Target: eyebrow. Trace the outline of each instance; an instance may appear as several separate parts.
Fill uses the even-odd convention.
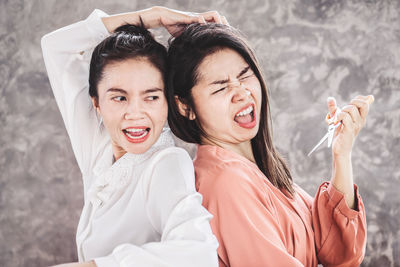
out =
[[[141,94],[145,94],[157,92],[163,92],[163,89],[159,88],[151,88],[149,89],[148,89],[141,93]]]
[[[211,83],[208,85],[220,84],[224,84],[228,82],[230,80],[228,79],[224,79],[222,80],[218,80]],[[250,68],[250,66],[246,66],[245,68],[241,70],[241,71],[237,76],[236,78],[239,78],[247,72]]]
[[[111,92],[117,92],[125,94],[127,94],[127,92],[125,90],[117,88],[111,88],[107,89],[106,93]]]
[[[151,88],[141,92],[142,96],[143,95],[156,92],[160,91],[163,92],[163,89],[159,88]],[[119,88],[109,88],[106,92],[106,93],[111,92],[118,92],[124,94],[128,94],[127,91],[124,90]]]
[[[245,74],[250,68],[250,66],[248,66],[244,68],[239,74],[236,78],[238,78]]]

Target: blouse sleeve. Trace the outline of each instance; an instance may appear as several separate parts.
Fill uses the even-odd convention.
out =
[[[317,252],[317,256],[319,260],[325,267],[342,266],[359,266],[363,259],[365,253],[366,239],[366,219],[364,206],[356,185],[354,186],[356,201],[355,209],[350,209],[347,205],[343,194],[334,188],[332,184],[326,182],[321,185],[312,204],[313,227],[315,232],[315,237]]]
[[[107,133],[99,128],[99,121],[92,106],[88,88],[89,68],[92,50],[99,43],[109,34],[100,18],[108,15],[99,10],[95,10],[87,19],[62,28],[48,34],[42,37],[41,43],[44,60],[51,86],[73,148],[76,159],[82,173],[85,174],[90,170],[95,157],[108,140]]]
[[[218,250],[219,257],[225,266],[237,267],[248,266],[287,266],[298,267],[303,266],[300,261],[288,253],[284,243],[285,237],[276,218],[276,211],[271,201],[265,198],[257,185],[249,179],[248,171],[236,164],[234,168],[224,168],[215,175],[214,183],[206,188],[204,203],[214,217],[211,221],[212,228],[220,243]]]
[[[218,266],[217,249],[218,243],[211,230],[209,222],[212,217],[202,205],[202,196],[195,191],[193,163],[187,152],[179,148],[169,148],[169,152],[158,156],[153,165],[150,177],[143,185],[143,192],[149,217],[154,229],[161,235],[161,241],[148,243],[141,246],[136,246],[132,244],[121,244],[108,256],[94,260],[99,267],[112,266],[172,266],[176,267],[199,266],[207,267]]]

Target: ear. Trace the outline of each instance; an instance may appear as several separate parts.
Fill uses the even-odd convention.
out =
[[[178,96],[175,96],[175,100],[178,108],[179,113],[183,116],[189,119],[189,120],[193,120],[197,117],[196,116],[191,108],[186,104],[182,102]]]
[[[94,97],[91,97],[92,104],[98,115],[100,115],[100,110],[98,102],[98,99]]]

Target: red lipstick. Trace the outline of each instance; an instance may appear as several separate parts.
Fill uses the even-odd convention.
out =
[[[124,135],[129,142],[134,143],[141,143],[145,141],[148,137],[151,129],[147,127],[143,126],[139,126],[135,127],[130,127],[123,130]]]

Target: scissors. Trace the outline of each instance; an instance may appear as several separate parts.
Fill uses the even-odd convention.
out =
[[[337,108],[333,116],[332,116],[328,113],[325,119],[329,126],[328,125],[328,130],[324,137],[320,140],[316,146],[308,153],[308,157],[309,156],[327,139],[328,139],[328,143],[327,145],[329,148],[332,144],[334,134],[336,130],[342,123],[340,122],[336,122],[338,114],[340,113],[341,109],[339,108]]]

